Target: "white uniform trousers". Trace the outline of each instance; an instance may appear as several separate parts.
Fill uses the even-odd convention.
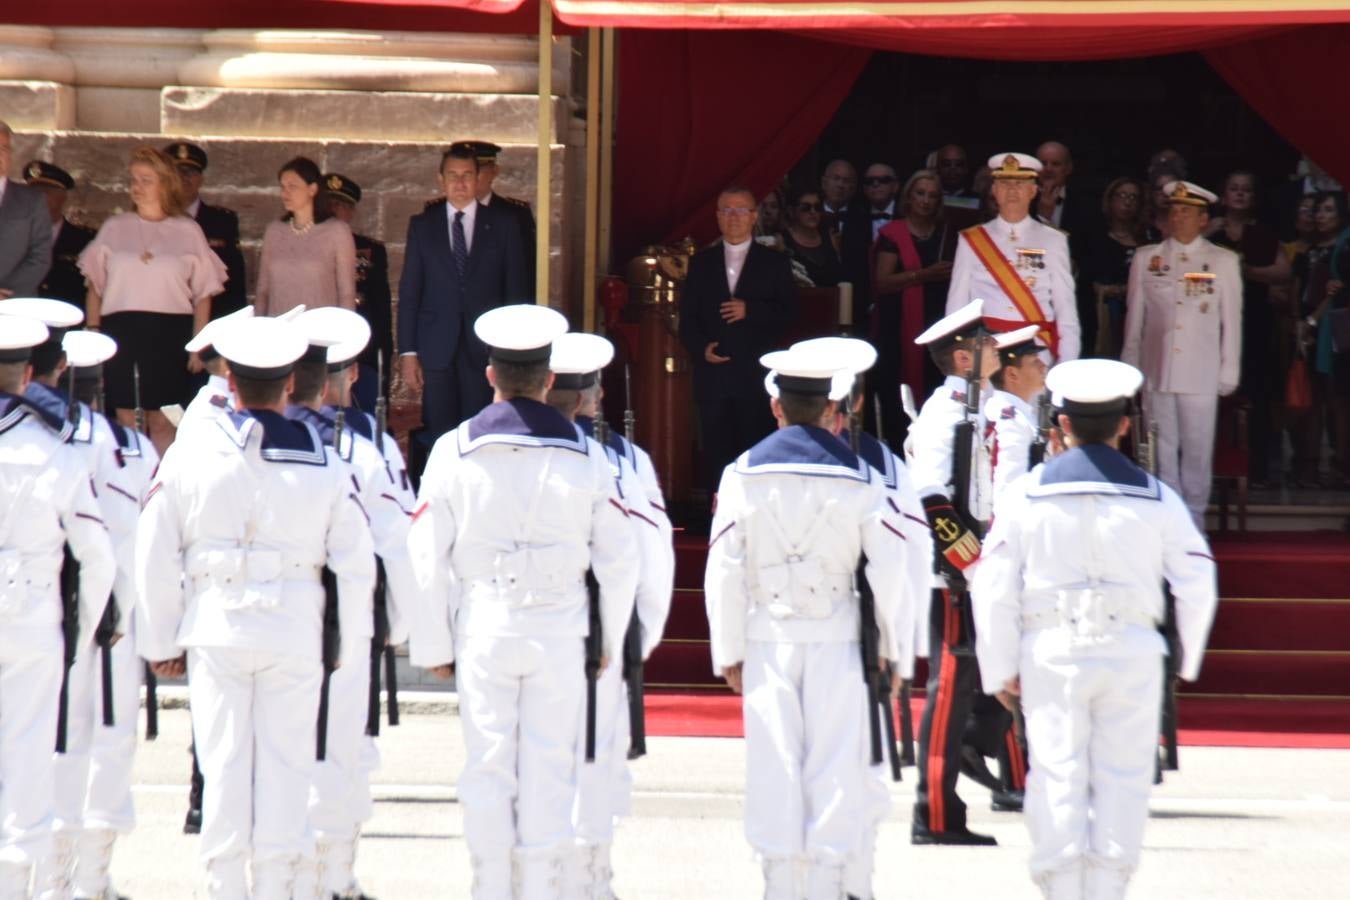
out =
[[[189,649],[189,692],[194,740],[205,783],[200,852],[209,869],[220,867],[219,880],[231,886],[241,881],[237,876],[248,856],[252,857],[256,879],[260,862],[295,860],[313,854],[313,838],[308,829],[307,802],[315,768],[316,726],[322,671],[321,661],[282,653],[218,647]],[[209,893],[213,900],[237,900],[231,889]]]
[[[323,883],[331,893],[347,893],[353,882],[354,843],[361,825],[373,815],[369,776],[379,763],[372,738],[366,734],[370,673],[368,656],[357,656],[339,667],[331,676],[326,759],[316,763],[309,803],[310,826],[321,846],[326,843],[342,846],[340,852],[320,861]]]
[[[825,897],[835,900],[843,893],[844,866],[861,850],[865,834],[875,814],[875,798],[869,793],[866,694],[856,642],[788,643],[749,641],[743,669],[744,709],[747,759],[746,832],[748,841],[766,865],[766,876],[773,865],[807,866],[809,886],[804,894],[769,875],[767,900]]]
[[[631,806],[631,774],[626,763],[631,734],[628,714],[626,682],[622,679],[622,664],[611,661],[599,678],[597,684],[596,750],[594,763],[584,763],[584,723],[578,746],[578,789],[573,819],[578,841],[594,844],[612,843],[616,819],[629,813]]]
[[[1054,900],[1077,900],[1101,895],[1073,890],[1075,870],[1081,870],[1083,883],[1124,881],[1138,864],[1156,761],[1161,696],[1163,642],[1157,631],[1129,625],[1114,640],[1094,647],[1068,648],[1065,637],[1055,629],[1041,629],[1024,635],[1020,668],[1022,700],[1031,759],[1025,795],[1025,817],[1033,843],[1030,868],[1034,881],[1055,884]],[[1094,867],[1116,877],[1094,877]]]
[[[50,851],[54,798],[53,753],[62,670],[62,641],[58,625],[19,627],[7,624],[0,628],[0,873],[13,877],[20,867],[25,870]]]
[[[848,895],[865,899],[873,896],[873,878],[875,866],[876,845],[879,828],[889,814],[891,807],[889,787],[890,771],[888,762],[874,766],[869,765],[866,781],[868,810],[864,822],[864,831],[858,850],[846,861],[845,876],[845,885]]]
[[[575,864],[572,812],[577,790],[578,745],[585,718],[584,641],[579,637],[539,638],[465,635],[456,653],[461,719],[466,746],[466,765],[459,782],[459,799],[463,806],[465,838],[474,864],[474,900],[510,900],[514,895],[529,900],[557,900],[567,895],[568,869]],[[513,855],[520,865],[520,893],[512,894]]]
[[[1212,483],[1212,470],[1218,398],[1210,394],[1186,394],[1146,391],[1146,405],[1150,421],[1157,424],[1158,436],[1157,458],[1160,478],[1181,495],[1202,534]]]

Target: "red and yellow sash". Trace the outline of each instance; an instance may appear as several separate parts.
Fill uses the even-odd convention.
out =
[[[1054,322],[1049,321],[1033,293],[1002,253],[984,227],[976,225],[962,232],[981,263],[989,272],[996,283],[1023,316],[1024,324],[1035,324],[1041,327],[1038,336],[1058,359],[1058,333]]]

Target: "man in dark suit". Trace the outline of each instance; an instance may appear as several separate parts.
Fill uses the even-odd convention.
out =
[[[175,142],[163,149],[175,162],[183,182],[184,198],[187,215],[197,221],[213,251],[227,268],[228,279],[223,292],[211,300],[211,318],[216,319],[241,309],[247,303],[245,262],[239,244],[239,227],[237,214],[233,210],[203,203],[199,195],[208,161],[206,153],[200,146],[186,142]]]
[[[34,296],[51,263],[51,228],[46,203],[38,193],[25,185],[10,181],[7,176],[12,159],[12,131],[9,125],[0,120],[0,299],[17,296]]]
[[[64,170],[50,163],[34,160],[24,167],[25,183],[45,196],[53,236],[51,266],[38,289],[39,296],[63,300],[84,309],[86,294],[84,278],[78,267],[78,256],[95,236],[95,230],[68,222],[63,213],[69,191],[74,185],[73,178]]]
[[[1089,191],[1076,181],[1071,193],[1068,188],[1068,182],[1073,173],[1073,160],[1068,147],[1061,143],[1050,141],[1039,146],[1035,154],[1043,166],[1038,181],[1040,190],[1034,212],[1040,221],[1066,232],[1075,273],[1093,244],[1105,233],[1105,223],[1099,193]],[[1077,285],[1076,303],[1081,331],[1081,357],[1091,357],[1096,343],[1097,319],[1096,300],[1092,285],[1083,281]]]
[[[382,242],[357,232],[353,229],[356,251],[357,312],[365,318],[371,329],[371,339],[358,359],[359,376],[353,390],[358,404],[364,410],[372,410],[378,393],[383,390],[387,400],[390,368],[393,364],[392,310],[386,247]],[[323,182],[333,216],[351,226],[362,195],[361,187],[345,175],[331,173],[323,176]],[[378,385],[378,355],[382,351],[385,368],[385,383]]]
[[[533,295],[535,290],[536,270],[536,222],[530,205],[526,201],[494,193],[493,185],[499,171],[497,159],[502,149],[498,145],[484,141],[473,141],[479,165],[476,195],[479,204],[483,206],[497,205],[514,218],[521,232],[521,241],[527,267],[529,292]]]
[[[725,466],[775,429],[763,385],[765,372],[759,364],[759,356],[775,347],[780,335],[797,313],[797,290],[788,257],[753,241],[757,199],[748,189],[733,186],[718,198],[717,222],[723,238],[692,257],[680,300],[680,339],[692,359],[695,397],[700,413],[706,477],[711,492],[715,492]]]
[[[862,203],[855,203],[843,221],[840,253],[844,276],[853,286],[852,320],[855,332],[863,334],[870,319],[872,247],[880,230],[899,216],[897,197],[900,185],[895,169],[890,165],[877,162],[866,167],[862,181]]]
[[[443,154],[438,179],[446,196],[410,219],[399,291],[398,338],[402,379],[414,390],[421,389],[423,429],[417,437],[425,447],[491,402],[493,392],[486,379],[487,347],[476,337],[472,325],[480,314],[497,306],[531,301],[519,229],[514,218],[498,204],[482,206],[475,197],[479,165],[475,149],[470,142],[456,142]]]

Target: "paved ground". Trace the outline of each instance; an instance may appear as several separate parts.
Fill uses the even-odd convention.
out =
[[[1184,751],[1182,772],[1155,793],[1144,861],[1132,897],[1229,900],[1350,896],[1345,875],[1345,853],[1350,844],[1350,751],[1195,749]],[[617,893],[627,900],[758,897],[761,881],[741,832],[743,743],[736,739],[657,738],[649,740],[650,756],[636,764],[635,817],[624,824],[616,844]],[[369,893],[383,900],[469,897],[468,861],[453,784],[464,759],[458,723],[445,715],[410,715],[380,739],[385,762],[376,785],[376,812],[361,846],[358,872]],[[906,781],[894,788],[895,809],[882,834],[876,897],[1023,900],[1038,898],[1024,873],[1028,839],[1019,816],[989,813],[983,790],[963,781],[962,793],[972,802],[974,828],[996,834],[1002,845],[997,849],[912,848],[907,839],[914,770],[906,769]],[[181,835],[188,765],[186,711],[163,711],[159,741],[142,745],[136,772],[137,831],[119,843],[114,868],[120,889],[137,900],[180,900],[200,896],[196,838]]]

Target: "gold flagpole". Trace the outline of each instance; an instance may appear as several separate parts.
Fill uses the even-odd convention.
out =
[[[550,285],[551,211],[551,147],[553,142],[552,99],[553,53],[553,25],[551,0],[539,0],[539,41],[537,133],[536,212],[538,224],[536,242],[536,304],[548,305]]]
[[[587,49],[586,155],[585,208],[583,274],[583,329],[588,332],[596,331],[596,297],[599,277],[598,254],[600,167],[602,28],[588,28]]]

